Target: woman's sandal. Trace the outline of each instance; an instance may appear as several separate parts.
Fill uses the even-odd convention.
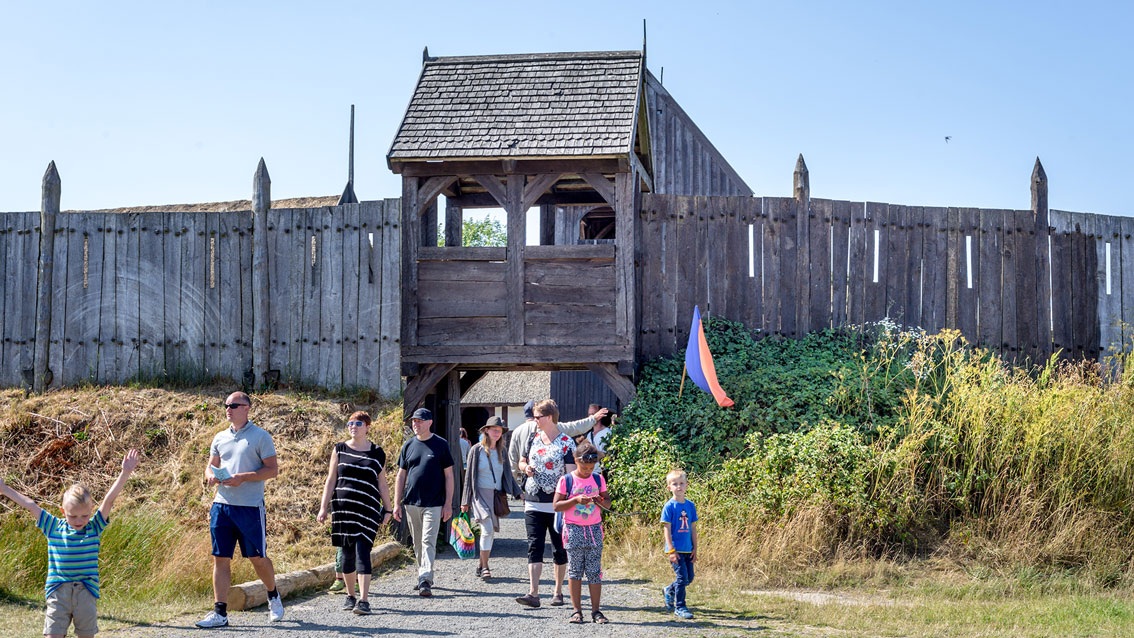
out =
[[[573,624],[582,624],[584,621],[583,616],[583,612],[580,610],[578,610],[573,612],[569,618],[569,622]]]
[[[596,610],[591,613],[592,618],[592,622],[599,624],[606,624],[610,621],[603,615],[601,611]],[[581,618],[581,612],[580,614],[580,620]]]
[[[481,578],[486,580],[492,578],[492,574],[489,567],[485,566],[487,567],[482,568],[480,574]]]

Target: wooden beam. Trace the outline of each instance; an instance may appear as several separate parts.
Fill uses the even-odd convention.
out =
[[[588,259],[615,259],[618,249],[616,245],[608,244],[586,244],[582,245],[525,246],[525,259],[567,259],[571,260]]]
[[[519,345],[441,346],[413,346],[403,347],[402,354],[403,361],[421,364],[452,363],[465,367],[478,364],[557,364],[614,363],[633,360],[633,348],[627,344],[603,345],[543,346],[535,347]]]
[[[635,271],[636,251],[635,222],[638,218],[635,195],[637,183],[634,173],[621,173],[616,176],[616,194],[614,208],[615,212],[616,238],[615,278],[616,286],[616,314],[615,318],[617,335],[632,344],[636,343],[636,282]]]
[[[555,241],[555,232],[556,206],[545,204],[540,206],[539,220],[540,226],[540,245],[554,245]]]
[[[561,191],[545,193],[537,198],[531,205],[549,206],[560,205],[568,206],[577,205],[608,205],[599,194],[590,189],[580,191]],[[466,193],[452,199],[455,203],[464,209],[479,208],[496,208],[500,206],[497,200],[490,193]]]
[[[402,245],[401,258],[401,312],[400,343],[402,347],[416,345],[418,305],[417,294],[417,257],[420,246],[420,217],[417,212],[418,177],[403,177],[402,197],[400,214],[401,218],[401,229],[400,233]]]
[[[538,175],[525,185],[523,192],[522,199],[522,207],[525,211],[533,205],[538,198],[542,195],[558,180],[561,175],[560,173],[549,173]]]
[[[254,174],[252,205],[253,209],[253,254],[252,267],[253,329],[252,342],[254,385],[261,388],[265,383],[265,375],[270,367],[269,363],[270,351],[270,305],[272,297],[268,271],[268,242],[269,236],[267,216],[271,204],[270,191],[270,178],[262,157]]]
[[[461,207],[455,203],[452,198],[446,198],[445,225],[444,224],[445,241],[445,246],[450,247],[458,247],[463,245],[463,212]]]
[[[50,382],[48,371],[49,348],[52,319],[52,286],[54,267],[56,217],[60,210],[61,194],[61,181],[54,162],[51,160],[42,179],[39,249],[39,265],[37,283],[35,338],[33,360],[33,380],[32,387],[35,392],[43,392]],[[64,344],[60,341],[56,347],[62,349]],[[58,370],[60,381],[64,371]]]
[[[440,407],[444,407],[444,436],[449,445],[453,460],[454,487],[452,504],[454,512],[458,512],[461,497],[464,474],[465,459],[462,455],[460,441],[461,419],[460,409],[461,405],[460,378],[460,373],[454,369],[448,372],[442,384],[445,390]]]
[[[615,206],[615,185],[603,175],[599,173],[585,173],[580,176],[592,186],[608,205]]]
[[[423,367],[420,375],[407,380],[406,389],[403,396],[403,420],[408,419],[430,391],[451,371],[457,366],[452,363],[433,363]]]
[[[417,262],[430,261],[502,261],[507,259],[507,247],[423,247],[419,249]]]
[[[642,181],[650,192],[654,192],[654,189],[652,179],[646,170],[637,154],[632,152],[630,155],[631,160],[631,164]]]
[[[524,176],[520,175],[508,175],[507,188],[505,199],[507,216],[507,272],[505,283],[508,294],[507,314],[508,322],[508,342],[517,345],[524,343],[524,249],[526,241],[526,209],[522,207],[523,185]]]
[[[628,169],[620,166],[626,162],[624,156],[611,155],[595,157],[565,157],[538,159],[514,159],[514,170],[506,171],[501,159],[461,160],[433,162],[395,162],[391,164],[391,171],[404,176],[427,177],[446,175],[500,174],[505,172],[531,175],[557,172],[577,174],[583,172],[611,173],[622,172]]]
[[[489,192],[496,201],[498,206],[506,209],[508,200],[508,192],[505,186],[493,175],[482,175],[478,174],[472,176],[477,182]]]
[[[636,387],[630,378],[619,373],[615,364],[605,363],[603,364],[590,364],[586,367],[601,379],[615,393],[624,408],[632,402],[636,394]]]
[[[447,175],[428,178],[420,187],[416,199],[418,206],[417,214],[420,214],[428,204],[450,185],[458,179],[453,175]]]

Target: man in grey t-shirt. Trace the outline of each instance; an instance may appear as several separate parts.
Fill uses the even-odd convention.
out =
[[[271,435],[248,420],[252,399],[244,392],[234,392],[225,400],[225,411],[230,427],[216,434],[210,447],[210,458],[205,470],[205,479],[210,486],[217,486],[210,514],[210,529],[214,561],[213,580],[215,605],[213,611],[195,625],[204,628],[227,626],[227,597],[231,582],[231,562],[235,546],[239,542],[242,555],[249,559],[268,591],[269,620],[275,622],[282,620],[284,613],[282,603],[275,586],[274,565],[266,555],[266,525],[264,503],[264,482],[278,475],[278,467],[275,448]]]

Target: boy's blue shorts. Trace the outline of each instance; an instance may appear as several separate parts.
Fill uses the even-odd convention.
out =
[[[242,555],[247,558],[262,557],[266,556],[266,525],[264,507],[237,506],[221,503],[213,503],[210,513],[210,528],[212,544],[212,556],[232,558],[236,543],[239,542]]]

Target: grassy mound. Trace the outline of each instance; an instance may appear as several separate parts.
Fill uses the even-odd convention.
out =
[[[56,391],[27,397],[19,390],[0,391],[0,472],[6,482],[56,514],[62,491],[73,482],[84,482],[99,501],[118,474],[123,454],[132,447],[142,451],[142,462],[119,497],[101,551],[100,576],[105,594],[99,612],[122,621],[147,621],[207,605],[211,597],[211,566],[208,514],[213,492],[205,484],[203,472],[213,435],[227,426],[222,403],[231,388],[219,386],[173,390],[145,387],[91,387]],[[374,419],[371,436],[393,459],[401,442],[400,403],[380,402],[373,397],[284,391],[253,396],[252,420],[273,435],[280,464],[280,476],[267,483],[268,550],[279,573],[333,561],[328,525],[314,521],[333,443],[346,439],[345,419],[354,409],[368,410]],[[28,514],[4,498],[0,505],[0,599],[40,610],[46,567],[46,544]],[[257,579],[248,561],[234,561],[234,583]]]

